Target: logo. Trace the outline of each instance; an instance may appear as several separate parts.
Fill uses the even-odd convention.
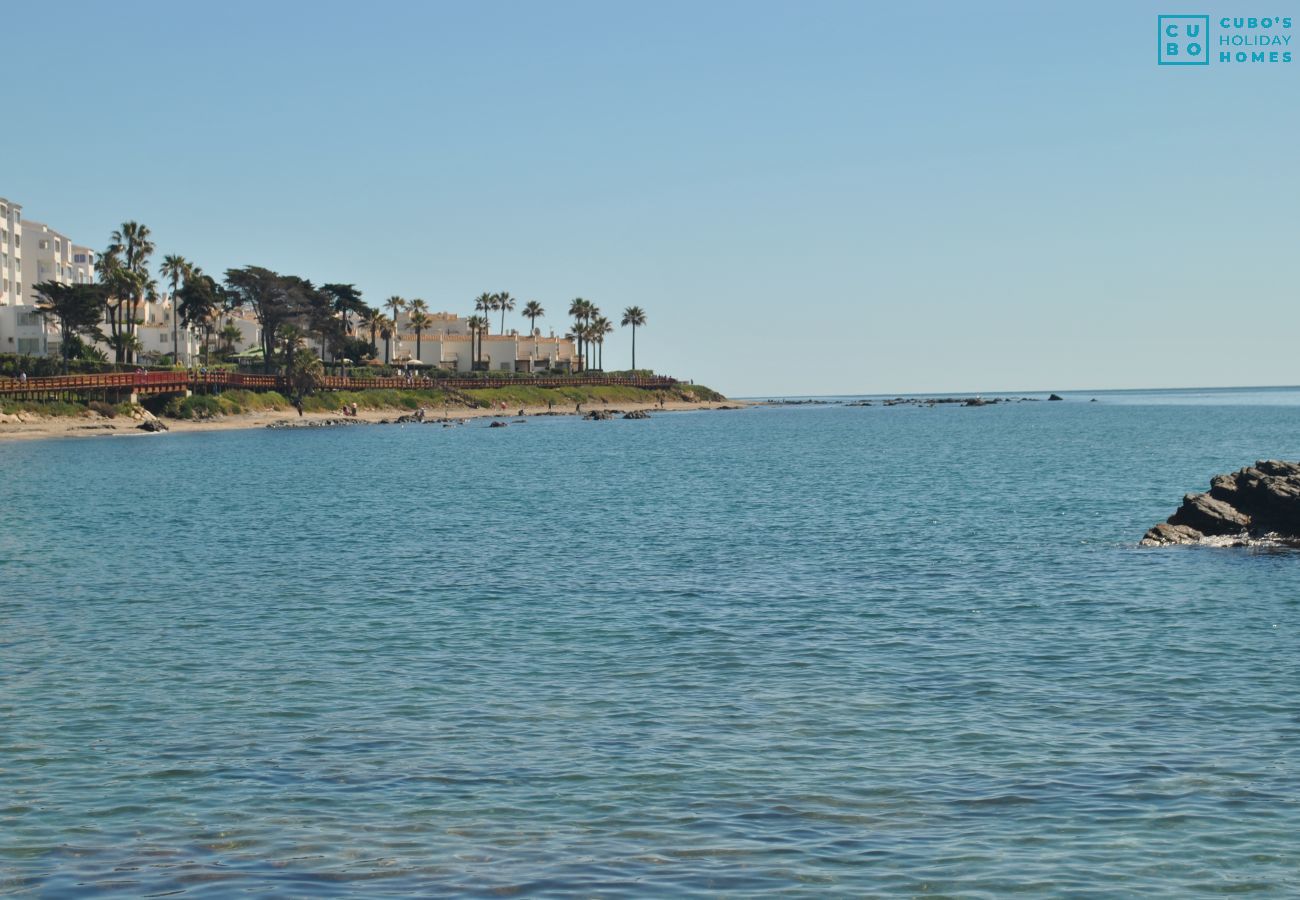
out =
[[[1158,65],[1209,65],[1209,55],[1207,44],[1209,37],[1209,15],[1159,15],[1158,19],[1159,35]]]
[[[1216,35],[1211,37],[1212,15],[1167,14],[1158,16],[1158,64],[1172,66],[1209,66],[1212,60],[1222,64],[1263,64],[1292,63],[1292,18],[1275,16],[1221,16],[1213,19]]]

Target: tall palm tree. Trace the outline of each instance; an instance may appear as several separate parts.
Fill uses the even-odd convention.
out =
[[[386,319],[381,310],[366,306],[360,317],[360,326],[369,329],[372,349],[377,349],[377,332],[380,326]]]
[[[396,327],[399,314],[408,308],[408,304],[406,300],[400,296],[394,295],[389,298],[383,305],[390,313],[390,318]]]
[[[594,341],[598,350],[598,356],[597,369],[603,372],[603,344],[606,336],[614,332],[614,326],[605,316],[598,316],[592,321],[591,326]]]
[[[632,326],[632,371],[636,372],[635,344],[637,327],[646,326],[646,312],[638,306],[630,306],[625,309],[621,323],[623,327]]]
[[[419,309],[413,309],[409,314],[409,323],[416,336],[417,346],[416,359],[421,358],[421,339],[422,331],[432,325],[434,321],[433,317],[426,311]],[[412,306],[416,302],[424,303],[422,301],[413,301]]]
[[[427,302],[420,298],[412,298],[407,305],[410,312],[422,312],[426,313],[429,312]]]
[[[523,316],[530,320],[530,331],[534,337],[534,359],[538,353],[537,341],[537,330],[535,326],[536,319],[545,315],[545,310],[537,300],[530,300],[524,307],[521,312]]]
[[[466,320],[471,332],[471,345],[472,369],[482,362],[483,336],[488,328],[488,320],[485,316],[475,315]],[[477,340],[477,350],[475,350],[475,340]]]
[[[396,330],[396,323],[390,318],[381,316],[381,321],[378,327],[381,335],[385,342],[385,349],[384,362],[385,366],[390,365],[390,351],[392,339]]]
[[[505,335],[505,316],[506,312],[516,309],[516,300],[507,292],[502,292],[495,295],[496,304],[496,308],[501,311],[501,328],[500,333]]]
[[[486,292],[481,294],[475,299],[474,304],[475,311],[485,316],[495,309],[495,295]]]
[[[143,303],[148,281],[147,268],[148,260],[156,248],[150,237],[151,233],[148,227],[135,221],[127,221],[111,234],[110,254],[120,258],[122,269],[136,276],[133,292],[126,298],[128,302],[125,319],[125,333],[135,339],[139,322],[139,307]],[[127,364],[134,361],[134,348],[140,343],[136,340],[123,342]]]
[[[585,310],[590,304],[582,298],[576,298],[570,302],[568,314],[574,318],[574,326],[572,332],[572,339],[576,340],[580,363],[585,362],[583,329]]]
[[[180,365],[178,339],[179,331],[178,294],[181,283],[190,280],[194,266],[181,255],[170,254],[165,256],[160,268],[160,275],[165,279],[170,280],[171,288],[173,335],[173,365]]]

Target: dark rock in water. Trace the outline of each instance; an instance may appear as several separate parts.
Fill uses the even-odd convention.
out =
[[[613,418],[613,416],[608,410],[594,410],[587,413],[583,416],[584,420],[596,421],[597,420],[609,420]]]
[[[1234,544],[1260,539],[1286,543],[1300,542],[1300,463],[1266,460],[1233,473],[1218,475],[1211,479],[1210,492],[1185,495],[1182,505],[1166,522],[1149,530],[1140,543],[1146,546],[1197,542],[1208,537],[1221,544],[1223,538],[1235,538]]]
[[[644,419],[649,419],[650,417],[649,413],[643,410],[633,410],[635,411],[628,412],[623,415],[623,419],[639,420]]]
[[[156,419],[150,419],[142,422],[136,426],[138,430],[154,433],[166,432],[170,429],[162,422]]]
[[[1197,530],[1206,535],[1227,535],[1238,534],[1249,529],[1251,522],[1250,516],[1242,513],[1224,501],[1218,500],[1206,493],[1186,494],[1182,506],[1167,520],[1170,525],[1183,525]]]
[[[1206,536],[1190,526],[1165,523],[1160,523],[1148,531],[1142,541],[1143,546],[1158,545],[1196,543]]]
[[[501,421],[492,421],[489,426],[491,428],[501,428],[508,427],[508,423]]]
[[[1053,393],[1048,398],[1049,401],[1062,401],[1065,399],[1057,394]]]

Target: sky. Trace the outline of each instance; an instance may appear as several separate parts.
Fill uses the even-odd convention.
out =
[[[477,294],[503,290],[547,308],[539,327],[563,332],[569,300],[584,296],[617,323],[625,306],[643,306],[649,322],[637,335],[637,364],[741,396],[1300,384],[1297,228],[1297,71],[1293,64],[1157,66],[1157,17],[1165,3],[746,2],[435,2],[67,2],[52,12],[36,3],[7,7],[5,138],[0,144],[0,195],[24,205],[24,214],[97,248],[123,220],[147,223],[161,253],[180,253],[212,273],[252,263],[321,282],[355,283],[373,306],[394,294],[467,315]],[[623,328],[605,343],[606,369],[630,365],[630,336]],[[1221,16],[1264,12],[1238,4],[1172,9]],[[1270,14],[1300,16],[1300,3],[1288,0]]]

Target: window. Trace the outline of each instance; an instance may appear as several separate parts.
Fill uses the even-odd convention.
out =
[[[169,343],[169,335],[165,333],[161,333],[159,336],[159,343],[164,344]]]
[[[49,249],[49,240],[42,239],[38,241],[38,249],[45,250]]]
[[[17,342],[19,355],[39,355],[41,352],[42,338],[19,338]]]

